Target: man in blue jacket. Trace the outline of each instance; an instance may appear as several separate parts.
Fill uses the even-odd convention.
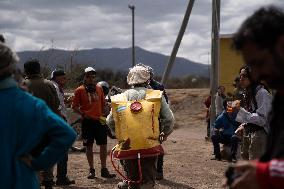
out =
[[[43,101],[30,95],[17,87],[17,84],[11,76],[15,68],[15,64],[19,61],[17,55],[8,47],[4,44],[0,42],[0,149],[1,153],[0,170],[0,188],[13,189],[27,188],[32,189],[39,188],[39,183],[37,177],[36,171],[48,168],[52,166],[60,159],[73,143],[76,137],[75,132],[59,117],[49,109]],[[31,156],[30,153],[38,144],[44,136],[48,136],[51,140],[37,156]]]
[[[233,162],[237,162],[236,156],[239,140],[240,142],[239,136],[235,135],[235,131],[238,127],[238,122],[235,121],[235,117],[236,117],[235,113],[224,110],[217,118],[214,123],[213,127],[215,132],[214,133],[211,137],[214,149],[214,153],[215,157],[214,159],[220,161],[221,159],[220,147],[220,143],[226,144],[230,144],[231,146],[231,156],[230,160]]]

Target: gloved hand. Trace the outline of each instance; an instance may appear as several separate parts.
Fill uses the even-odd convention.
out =
[[[102,125],[106,125],[106,117],[101,116],[99,119],[99,120]]]

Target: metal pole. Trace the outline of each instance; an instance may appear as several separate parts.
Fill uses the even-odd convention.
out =
[[[175,43],[170,57],[169,59],[165,70],[161,81],[162,84],[165,84],[168,78],[172,67],[176,57],[180,44],[187,26],[188,21],[194,4],[194,0],[190,0],[187,7],[183,20],[182,24],[180,29]]]
[[[211,107],[210,122],[211,128],[216,118],[216,112],[215,95],[217,92],[218,83],[219,77],[219,39],[220,19],[220,0],[213,0],[212,3],[212,31],[211,50],[211,74],[210,78],[211,98]],[[211,129],[212,132],[212,128]]]
[[[135,65],[135,39],[134,24],[134,16],[135,6],[131,5],[127,6],[131,9],[132,13],[132,67],[136,66]]]

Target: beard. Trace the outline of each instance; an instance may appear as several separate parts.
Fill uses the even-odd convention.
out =
[[[259,79],[262,80],[266,81],[268,86],[272,89],[279,89],[284,88],[284,59],[276,53],[273,53],[273,56],[274,58],[271,66],[273,67],[273,73],[267,74],[263,75],[265,74],[259,76]]]

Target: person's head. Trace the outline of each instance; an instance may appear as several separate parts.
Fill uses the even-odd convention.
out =
[[[13,73],[14,72],[16,63],[20,60],[19,59],[16,53],[14,52],[7,46],[3,43],[0,43],[0,80],[2,80],[6,78],[11,76]]]
[[[251,70],[248,66],[245,66],[241,68],[239,73],[240,83],[240,87],[244,89],[250,87],[252,83]]]
[[[3,35],[4,34],[0,34],[0,42],[5,43],[5,39]]]
[[[110,88],[108,83],[105,81],[101,81],[97,83],[97,84],[101,86],[103,90],[105,96],[107,96],[109,93]]]
[[[30,60],[24,63],[24,70],[27,76],[38,74],[42,73],[41,72],[40,62],[36,59],[31,59],[33,60]]]
[[[92,67],[87,67],[84,71],[84,84],[88,85],[95,84],[95,80],[96,72],[94,68]]]
[[[149,66],[142,63],[139,63],[135,66],[143,66],[144,67],[149,71],[150,75],[150,80],[152,80],[154,76],[154,72],[153,68]]]
[[[60,87],[64,87],[66,83],[66,75],[64,71],[64,70],[59,69],[57,70],[52,71],[51,76],[51,80],[57,83]]]
[[[150,78],[150,73],[148,69],[146,67],[137,65],[130,69],[127,78],[127,83],[132,86],[137,86],[148,85]]]
[[[219,86],[217,91],[219,92],[217,93],[221,95],[225,94],[225,87],[221,85]]]
[[[236,50],[240,51],[243,55],[245,63],[252,69],[252,76],[251,74],[253,80],[265,80],[270,88],[283,88],[284,84],[284,19],[284,15],[283,11],[277,8],[273,7],[265,7],[258,10],[251,16],[245,20],[238,31],[234,36],[233,41],[233,46]]]

